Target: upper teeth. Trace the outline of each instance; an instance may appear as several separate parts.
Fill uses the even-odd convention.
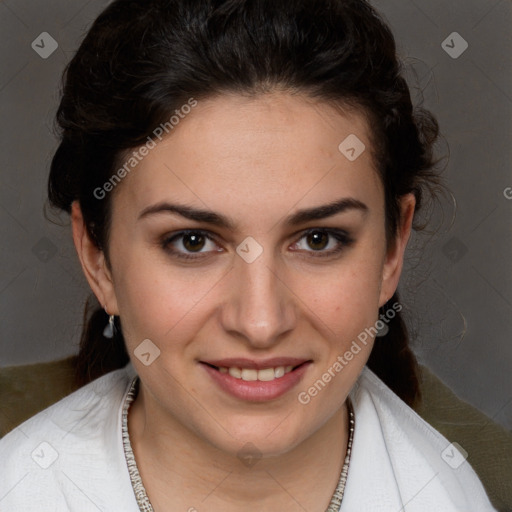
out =
[[[269,368],[257,370],[258,369],[243,369],[236,367],[220,367],[219,370],[222,373],[228,373],[232,377],[246,381],[270,381],[282,377],[293,369],[292,365],[287,366],[281,366],[274,368]]]

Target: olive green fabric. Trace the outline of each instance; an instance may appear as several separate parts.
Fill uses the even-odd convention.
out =
[[[416,408],[416,412],[451,442],[459,444],[468,454],[467,460],[478,475],[484,486],[493,505],[501,512],[512,512],[512,433],[490,419],[475,408],[460,399],[437,377],[425,367],[421,367],[422,377],[421,389],[422,393],[422,401]]]
[[[74,383],[74,369],[73,365],[74,357],[53,362],[0,368],[0,438],[27,419],[74,391],[77,387]]]
[[[432,373],[426,367],[421,367],[422,382],[421,380],[422,401],[415,409],[422,417],[451,442],[457,442],[468,454],[468,460],[480,478],[494,506],[501,512],[512,512],[512,433],[492,421],[476,409],[460,399]],[[23,366],[0,368],[0,438],[28,418],[77,389],[73,379],[73,357],[59,361]]]

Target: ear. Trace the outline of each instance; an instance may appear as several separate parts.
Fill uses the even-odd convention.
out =
[[[386,255],[383,267],[381,288],[380,292],[379,307],[385,304],[393,295],[396,291],[403,266],[404,254],[411,232],[416,202],[414,194],[410,193],[401,197],[400,202],[400,207],[401,213],[396,235],[389,245]]]
[[[73,201],[72,206],[71,217],[72,225],[73,239],[83,271],[88,281],[91,288],[101,305],[106,307],[107,312],[114,315],[118,314],[118,308],[114,290],[113,280],[104,255],[103,251],[97,247],[91,239],[85,225],[80,206],[78,201]]]

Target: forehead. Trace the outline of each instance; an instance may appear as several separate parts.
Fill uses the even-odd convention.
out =
[[[183,115],[170,134],[156,144],[123,181],[119,189],[118,207],[126,210],[126,215],[159,201],[170,200],[221,210],[231,206],[245,206],[245,212],[274,215],[279,204],[286,211],[299,201],[306,205],[338,199],[342,196],[363,196],[370,202],[378,201],[381,194],[381,185],[373,164],[370,136],[365,118],[360,111],[343,111],[328,104],[315,101],[300,95],[274,93],[250,98],[236,95],[223,95],[200,102],[187,115]]]

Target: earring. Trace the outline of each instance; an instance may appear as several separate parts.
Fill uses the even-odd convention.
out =
[[[379,319],[380,320],[376,321],[381,323],[380,329],[377,325],[377,330],[376,337],[384,337],[388,334],[389,330],[388,322],[391,321],[386,314],[389,308],[389,300],[379,309]],[[387,320],[383,320],[383,316],[385,319]]]
[[[113,338],[115,332],[114,315],[109,315],[108,325],[104,328],[103,332],[103,336],[109,339]],[[106,307],[104,307],[106,313]]]

